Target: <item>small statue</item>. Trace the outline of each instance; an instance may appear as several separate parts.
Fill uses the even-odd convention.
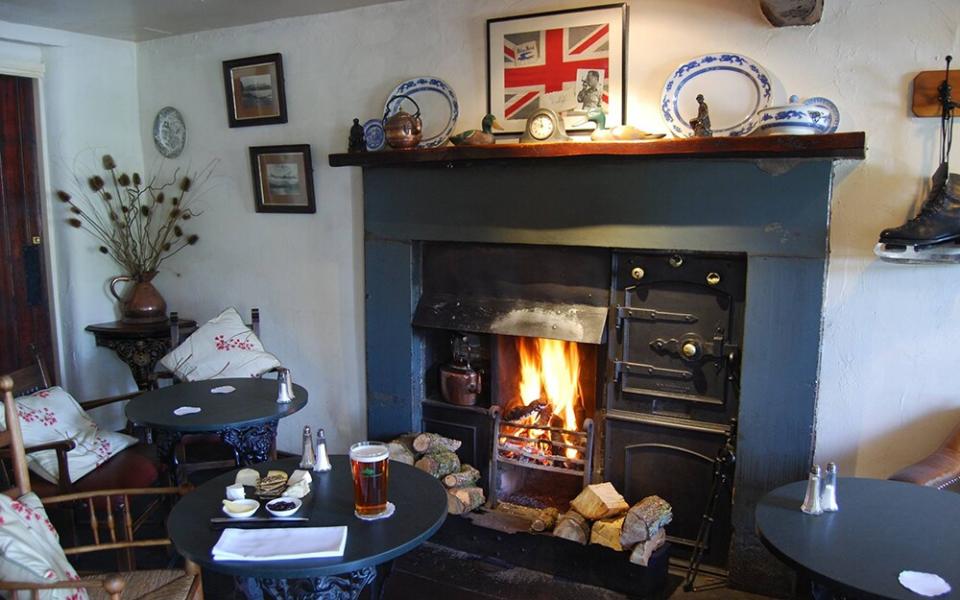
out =
[[[359,122],[359,118],[354,118],[350,131],[348,142],[348,153],[367,152],[363,126]]]
[[[699,104],[697,118],[691,119],[690,123],[694,131],[694,137],[712,137],[712,132],[708,106],[702,94],[698,94],[696,99]]]

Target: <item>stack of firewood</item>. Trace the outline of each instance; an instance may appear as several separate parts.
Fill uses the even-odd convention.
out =
[[[391,459],[400,462],[412,465],[441,480],[447,489],[448,510],[449,514],[462,514],[474,510],[482,505],[485,501],[483,489],[477,485],[481,474],[475,467],[461,463],[455,452],[461,445],[461,441],[444,437],[434,433],[411,433],[400,437],[389,443]]]
[[[656,496],[649,496],[631,507],[610,482],[587,486],[571,503],[571,510],[559,516],[553,531],[555,536],[584,544],[590,543],[599,544],[618,551],[632,550],[629,561],[646,567],[653,552],[666,542],[664,526],[672,520],[672,508],[667,502]]]

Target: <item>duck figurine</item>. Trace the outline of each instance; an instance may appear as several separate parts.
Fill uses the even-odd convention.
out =
[[[659,139],[666,136],[662,133],[650,133],[639,129],[631,125],[623,125],[610,129],[606,129],[606,117],[602,110],[594,109],[587,113],[586,120],[596,123],[596,127],[591,134],[591,141],[625,141],[648,140]]]
[[[496,117],[492,114],[488,114],[482,119],[481,130],[473,129],[467,130],[449,137],[450,142],[455,145],[486,145],[496,143],[492,130],[503,130],[502,126],[497,122]]]

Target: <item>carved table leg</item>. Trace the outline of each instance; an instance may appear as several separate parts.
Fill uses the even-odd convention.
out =
[[[243,428],[227,428],[220,431],[223,441],[232,447],[239,462],[245,466],[265,462],[272,457],[277,430],[278,420],[274,420],[262,424]]]
[[[97,337],[97,345],[112,349],[117,355],[130,369],[137,386],[141,390],[147,390],[150,386],[150,376],[155,369],[157,362],[169,351],[170,341],[164,338],[146,339],[104,339]]]
[[[170,475],[171,481],[175,484],[179,484],[178,477],[178,460],[176,454],[176,449],[182,437],[182,433],[158,428],[154,432],[153,437],[156,444],[157,457],[171,468]]]
[[[376,578],[376,567],[367,567],[363,569],[345,574],[305,579],[235,578],[235,589],[238,596],[247,600],[355,600],[366,586]]]

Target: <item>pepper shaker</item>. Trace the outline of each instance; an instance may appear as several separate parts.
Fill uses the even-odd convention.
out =
[[[332,467],[328,455],[326,446],[324,429],[318,429],[317,440],[317,444],[316,459],[313,468],[313,472],[321,472],[330,471]]]
[[[834,512],[838,511],[838,506],[836,498],[837,486],[837,466],[834,462],[830,462],[827,466],[824,478],[823,490],[821,496],[821,503],[823,512]]]
[[[302,451],[301,460],[299,464],[299,469],[312,469],[315,464],[315,457],[312,432],[310,426],[306,425],[303,429],[302,444]]]
[[[813,465],[810,471],[805,498],[801,507],[802,512],[812,515],[821,515],[823,511],[821,506],[820,497],[820,490],[821,470],[819,465]]]

